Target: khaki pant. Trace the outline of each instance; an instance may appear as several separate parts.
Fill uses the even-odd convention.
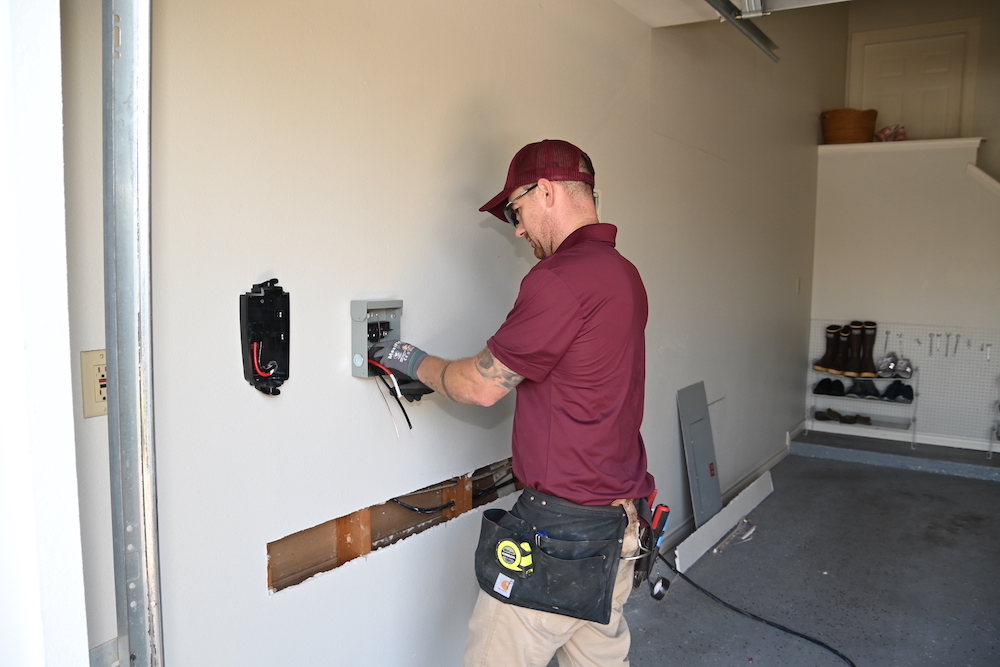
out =
[[[463,664],[467,667],[546,667],[554,655],[558,657],[560,667],[590,667],[627,666],[630,638],[628,627],[623,614],[623,607],[631,591],[635,560],[621,560],[616,578],[610,622],[606,625],[541,611],[527,609],[498,601],[481,590],[469,624],[470,631]],[[615,501],[626,510],[629,520],[623,544],[623,556],[638,554],[638,521],[633,501]]]

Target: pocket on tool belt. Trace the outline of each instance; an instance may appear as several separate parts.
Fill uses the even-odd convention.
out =
[[[523,607],[606,623],[610,616],[610,589],[607,585],[609,575],[613,579],[621,546],[619,540],[558,540],[536,533],[527,522],[503,510],[493,509],[484,511],[480,540],[476,550],[476,571],[478,583],[486,593],[499,600]]]

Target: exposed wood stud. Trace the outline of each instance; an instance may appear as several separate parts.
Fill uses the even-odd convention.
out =
[[[371,531],[370,508],[365,508],[347,516],[336,519],[337,531],[337,554],[338,566],[360,556],[370,553],[371,549]]]

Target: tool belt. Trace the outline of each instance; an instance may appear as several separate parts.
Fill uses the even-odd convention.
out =
[[[610,621],[614,585],[622,550],[622,542],[628,522],[626,512],[619,506],[584,506],[526,488],[510,512],[491,508],[483,513],[481,535],[476,551],[475,564],[477,579],[482,590],[501,602],[605,624]]]

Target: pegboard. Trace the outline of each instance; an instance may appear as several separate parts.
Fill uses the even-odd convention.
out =
[[[1000,330],[885,322],[879,322],[873,357],[876,362],[889,351],[901,358],[909,359],[916,372],[913,379],[904,382],[915,385],[918,395],[913,406],[882,401],[862,401],[856,412],[896,418],[914,415],[915,441],[983,449],[989,448],[993,431],[997,426],[1000,395]],[[811,365],[825,353],[825,330],[828,325],[848,323],[813,319],[810,335],[809,377],[806,406],[841,408],[821,401],[811,391],[820,378],[831,376],[811,370]],[[880,380],[877,384],[883,392],[888,381]],[[850,378],[845,378],[845,386],[850,387]]]

